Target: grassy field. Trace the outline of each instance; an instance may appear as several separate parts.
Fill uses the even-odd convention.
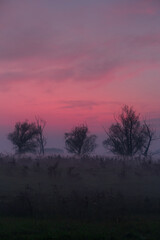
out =
[[[0,239],[3,240],[76,240],[134,240],[160,240],[160,218],[151,216],[148,218],[140,216],[137,216],[133,218],[124,218],[117,222],[114,219],[103,222],[89,222],[74,220],[40,220],[36,221],[32,219],[16,218],[4,218],[0,219]]]
[[[14,157],[2,156],[0,159],[0,215],[26,216],[44,217],[67,216],[75,218],[90,219],[105,219],[110,215],[143,214],[158,214],[160,211],[160,163],[149,160],[137,159],[129,159],[131,160],[104,158],[100,157],[79,159],[71,158],[62,158],[59,156],[32,159],[28,157],[16,159]]]
[[[0,156],[0,239],[95,239],[160,239],[160,162],[155,162],[150,159],[124,159],[96,157],[78,159],[69,157],[52,156],[43,158],[37,157],[34,158],[28,157],[15,158],[14,156]]]

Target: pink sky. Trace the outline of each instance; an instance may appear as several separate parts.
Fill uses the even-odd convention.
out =
[[[0,109],[1,113],[0,124],[3,139],[13,127],[16,121],[22,121],[26,119],[33,121],[36,114],[47,121],[46,134],[50,140],[47,145],[63,146],[63,133],[75,125],[81,123],[87,123],[92,132],[102,135],[102,126],[108,126],[113,119],[113,114],[119,112],[123,104],[133,105],[143,117],[159,121],[160,117],[160,35],[159,27],[160,19],[160,4],[159,0],[74,0],[57,0],[53,1],[47,0],[1,0],[0,5]]]

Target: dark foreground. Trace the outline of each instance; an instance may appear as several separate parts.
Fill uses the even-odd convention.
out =
[[[95,240],[154,240],[160,240],[160,161],[152,161],[152,159],[143,159],[139,158],[129,159],[122,159],[98,157],[89,157],[80,159],[57,156],[46,157],[42,158],[38,157],[32,158],[26,156],[17,158],[13,156],[0,156],[0,240]]]
[[[104,222],[88,222],[68,220],[42,220],[19,218],[0,218],[0,239],[3,240],[128,240],[126,239],[135,240],[160,240],[160,217],[147,216],[137,216],[135,217],[130,217],[119,219],[114,219],[108,220]]]

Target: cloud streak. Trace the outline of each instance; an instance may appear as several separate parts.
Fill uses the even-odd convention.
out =
[[[90,109],[90,110],[94,108],[95,107],[101,106],[105,107],[109,105],[121,105],[123,104],[119,102],[103,101],[90,101],[78,100],[74,101],[70,100],[71,101],[62,101],[58,102],[63,106],[60,108],[67,109],[74,109],[81,108],[79,109],[83,108]]]
[[[1,21],[0,56],[0,62],[3,67],[3,72],[0,71],[0,81],[4,82],[13,81],[37,80],[64,81],[69,79],[75,81],[109,81],[114,80],[113,74],[125,66],[137,63],[137,62],[148,65],[154,57],[159,63],[160,59],[160,50],[158,49],[160,41],[160,37],[156,28],[153,34],[151,32],[155,24],[153,20],[150,24],[149,28],[143,28],[147,16],[155,10],[156,1],[135,1],[131,3],[122,0],[121,4],[117,1],[106,1],[94,2],[91,5],[88,1],[80,3],[79,1],[72,6],[62,1],[61,3],[55,2],[54,4],[49,1],[45,1],[34,2],[23,0],[24,1],[15,0],[14,2],[6,1],[4,12],[1,17]],[[133,24],[133,16],[129,15],[140,15],[142,21],[138,24],[135,19]],[[123,20],[124,15],[128,20],[128,26]],[[119,21],[119,14],[123,18]],[[17,68],[22,69],[17,71]]]
[[[88,119],[103,122],[105,117],[119,108],[121,103],[136,104],[139,106],[144,103],[149,106],[150,112],[154,107],[155,113],[160,103],[158,94],[160,69],[160,42],[159,25],[160,17],[159,13],[160,7],[159,1],[144,0],[140,1],[116,0],[73,0],[69,1],[63,0],[57,0],[53,1],[47,0],[17,0],[11,1],[8,0],[4,1],[0,1],[0,49],[0,105],[4,115],[9,116],[11,109],[19,116],[31,116],[37,113],[43,114],[52,120],[54,119],[53,113],[57,113],[57,124],[63,123],[65,113],[70,121],[81,119]],[[11,117],[15,118],[14,113]]]

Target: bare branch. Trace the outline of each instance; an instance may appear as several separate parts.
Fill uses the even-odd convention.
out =
[[[87,155],[93,152],[96,147],[97,146],[95,142],[96,142],[96,135],[88,135],[88,129],[87,125],[82,124],[82,125],[77,126],[70,131],[72,132],[66,133],[65,134],[65,140],[66,150],[71,153],[73,153],[80,156]]]

